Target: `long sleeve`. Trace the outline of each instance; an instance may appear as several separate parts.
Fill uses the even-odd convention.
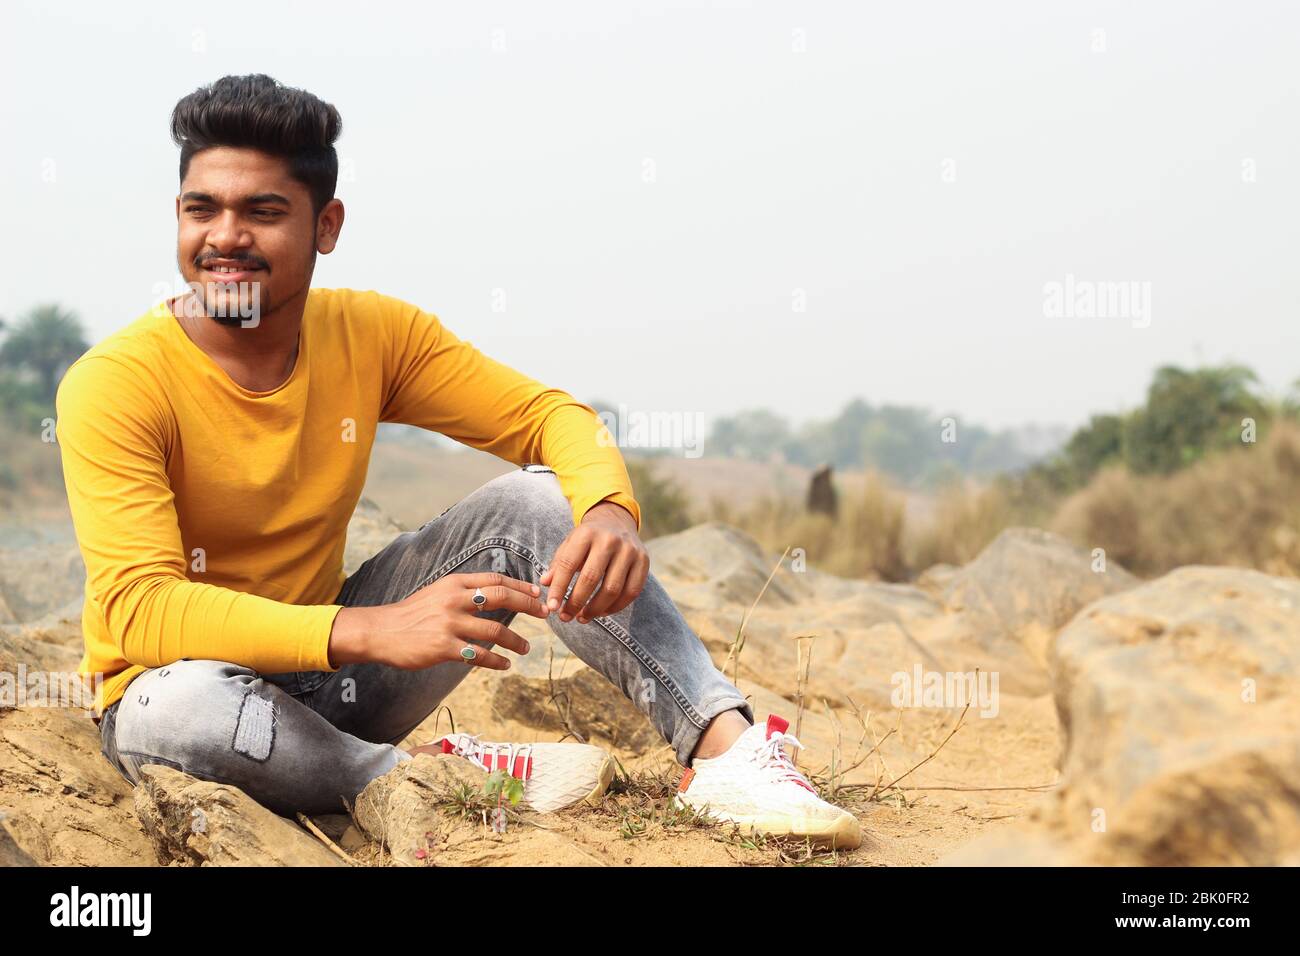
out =
[[[541,463],[553,469],[572,508],[575,526],[593,505],[607,499],[631,511],[640,529],[641,515],[621,452],[594,409],[562,391],[545,385],[483,354],[469,342],[459,339],[433,315],[400,300],[384,297],[391,312],[389,387],[379,419],[424,427],[516,464]]]
[[[87,594],[101,611],[106,630],[124,661],[151,668],[185,658],[227,660],[266,673],[331,669],[327,648],[337,605],[292,605],[222,587],[189,580],[174,497],[166,474],[167,451],[177,436],[159,401],[131,371],[110,357],[84,357],[67,372],[58,391],[56,429],[71,512],[87,574]]]

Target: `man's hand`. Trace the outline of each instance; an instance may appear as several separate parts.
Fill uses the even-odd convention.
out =
[[[374,607],[343,607],[335,617],[329,645],[329,658],[333,667],[366,660],[409,670],[423,669],[446,661],[459,660],[471,665],[503,670],[511,667],[508,658],[475,645],[476,658],[466,661],[460,653],[472,641],[490,642],[520,654],[528,654],[529,644],[523,637],[496,621],[478,616],[477,611],[507,608],[543,619],[549,615],[540,600],[539,586],[494,572],[448,574],[396,603]],[[481,608],[472,602],[475,587],[482,588],[486,602]]]
[[[580,624],[596,618],[616,613],[631,603],[641,593],[649,573],[650,557],[639,536],[635,519],[629,511],[614,502],[600,502],[587,511],[580,522],[557,549],[549,567],[539,580],[549,589],[548,610],[560,610],[561,620],[567,622],[576,616]],[[576,575],[576,582],[568,601],[561,607],[565,592]]]

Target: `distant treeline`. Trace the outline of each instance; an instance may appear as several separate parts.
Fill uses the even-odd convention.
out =
[[[1054,492],[1069,492],[1083,487],[1105,466],[1122,463],[1134,475],[1170,474],[1195,463],[1214,453],[1255,443],[1275,420],[1300,421],[1300,380],[1293,384],[1290,394],[1277,401],[1262,394],[1256,373],[1239,363],[1190,369],[1166,366],[1156,370],[1143,405],[1123,415],[1094,415],[1088,424],[1075,432],[1059,452],[1015,477],[1023,484],[1041,484]]]
[[[1125,464],[1133,474],[1168,473],[1196,462],[1211,452],[1249,442],[1276,417],[1300,419],[1300,381],[1282,401],[1270,401],[1261,393],[1255,372],[1243,366],[1231,364],[1190,369],[1167,366],[1156,370],[1143,405],[1127,413],[1097,415],[1072,434],[1066,427],[1037,425],[994,431],[915,406],[880,405],[854,399],[835,417],[794,428],[787,419],[769,410],[751,410],[716,420],[703,445],[706,455],[769,461],[774,459],[811,467],[827,463],[841,469],[873,468],[906,486],[934,488],[960,476],[991,477],[1042,486],[1041,490],[1059,493],[1081,488],[1100,468],[1113,463]],[[609,402],[593,403],[598,410],[614,408]]]
[[[53,416],[55,391],[67,367],[89,348],[84,328],[77,316],[55,304],[36,306],[15,321],[0,319],[0,416],[11,428],[37,434],[43,420]]]
[[[850,401],[835,417],[798,426],[770,410],[750,410],[716,420],[702,444],[705,455],[770,461],[774,459],[811,467],[827,463],[841,469],[874,468],[909,486],[932,487],[955,477],[1000,475],[1029,492],[1063,493],[1082,487],[1107,464],[1122,463],[1134,474],[1166,474],[1194,463],[1214,451],[1249,443],[1276,418],[1300,420],[1300,380],[1281,401],[1263,396],[1255,373],[1244,365],[1230,364],[1190,369],[1167,366],[1156,370],[1143,405],[1127,413],[1098,415],[1072,434],[1055,426],[1032,426],[994,431],[918,407]],[[79,317],[54,303],[35,307],[13,322],[0,318],[0,415],[10,429],[38,434],[43,420],[53,415],[54,393],[66,367],[90,346]],[[395,427],[383,430],[388,440],[413,440],[408,430]],[[597,411],[617,415],[612,402],[590,402]],[[653,455],[653,450],[628,449],[630,457]]]
[[[908,485],[930,485],[957,475],[988,475],[1024,468],[1062,444],[1069,429],[1037,426],[997,431],[966,423],[956,415],[939,416],[924,408],[888,404],[875,407],[861,399],[851,401],[832,419],[807,423],[795,430],[783,417],[766,410],[749,411],[715,421],[706,443],[707,454],[766,460],[777,454],[787,462],[812,467],[827,463],[839,468],[873,467]]]

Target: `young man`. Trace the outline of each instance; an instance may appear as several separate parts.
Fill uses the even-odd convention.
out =
[[[778,716],[759,726],[742,694],[723,677],[654,576],[639,531],[640,515],[621,456],[592,408],[493,360],[414,305],[375,292],[310,288],[316,255],[334,251],[345,217],[336,187],[339,112],[310,94],[254,75],[224,78],[180,100],[172,116],[172,136],[181,148],[177,259],[191,293],[165,301],[88,352],[68,370],[57,396],[57,432],[73,519],[87,570],[82,673],[105,675],[96,709],[105,755],[133,785],[143,764],[164,763],[200,778],[231,783],[277,812],[337,812],[370,781],[421,751],[450,752],[524,776],[529,802],[546,809],[601,796],[612,772],[603,753],[581,745],[494,745],[463,734],[406,751],[397,747],[474,667],[505,669],[529,644],[507,626],[518,612],[542,618],[571,650],[636,701],[687,768],[679,801],[750,828],[856,847],[860,838],[855,817],[819,799],[783,750],[797,745]],[[401,534],[348,578],[341,569],[347,524],[360,495],[378,422],[401,422],[434,430],[523,467],[487,484],[419,529]]]

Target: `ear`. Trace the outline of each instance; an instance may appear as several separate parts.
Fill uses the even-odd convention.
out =
[[[337,244],[345,216],[345,211],[342,202],[336,198],[330,200],[322,209],[317,219],[316,232],[316,249],[319,254],[328,254],[333,251]]]

